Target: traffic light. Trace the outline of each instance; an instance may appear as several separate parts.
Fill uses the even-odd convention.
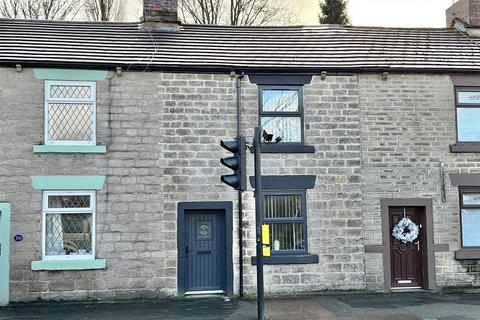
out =
[[[226,184],[232,187],[236,190],[240,190],[242,191],[246,190],[247,185],[246,180],[246,142],[244,136],[241,136],[235,140],[225,141],[221,139],[220,145],[225,149],[234,154],[232,157],[223,158],[219,160],[223,165],[233,170],[235,173],[228,175],[221,175],[221,181]]]

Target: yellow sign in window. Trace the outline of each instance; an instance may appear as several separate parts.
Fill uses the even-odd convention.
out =
[[[262,224],[262,236],[263,252],[263,256],[265,256],[267,257],[271,255],[270,244],[270,227],[268,224],[264,224],[263,226]]]

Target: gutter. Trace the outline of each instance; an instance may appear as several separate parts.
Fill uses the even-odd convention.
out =
[[[161,72],[196,73],[213,73],[217,74],[224,73],[229,73],[233,70],[239,73],[258,74],[273,74],[278,73],[293,74],[319,74],[324,71],[331,75],[342,75],[356,73],[367,74],[387,72],[394,73],[417,74],[480,74],[480,66],[473,64],[464,68],[435,65],[431,67],[416,67],[408,66],[404,67],[398,66],[352,67],[265,67],[260,66],[254,67],[244,67],[228,65],[205,66],[191,65],[156,65],[140,64],[134,65],[126,64],[78,62],[69,63],[67,62],[50,62],[29,60],[25,61],[17,60],[0,60],[0,66],[9,67],[14,67],[19,63],[22,67],[35,68],[35,67],[52,68],[110,70],[114,71],[118,67],[130,71],[152,72],[156,71]]]

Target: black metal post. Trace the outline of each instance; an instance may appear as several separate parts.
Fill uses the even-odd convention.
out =
[[[242,195],[243,191],[238,189],[238,230],[239,252],[239,293],[240,297],[244,297],[243,264],[243,212]],[[244,76],[243,71],[240,75],[236,75],[236,91],[237,99],[236,103],[237,111],[237,139],[240,139],[241,135],[241,80]]]
[[[264,320],[264,285],[263,262],[262,226],[263,218],[263,200],[261,182],[261,128],[256,126],[254,133],[254,140],[253,145],[254,149],[255,181],[255,200],[256,222],[256,253],[257,275],[257,298],[258,320]]]

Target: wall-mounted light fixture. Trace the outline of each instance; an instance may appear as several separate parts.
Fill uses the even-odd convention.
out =
[[[321,79],[321,80],[325,80],[327,76],[327,72],[326,71],[322,71],[320,75]]]
[[[385,81],[389,78],[388,77],[389,73],[387,72],[383,72],[382,75],[382,80]]]
[[[18,73],[22,72],[22,65],[20,64],[16,64],[15,69],[16,67],[16,70]]]
[[[120,77],[121,75],[122,77],[122,67],[116,67],[116,75]]]

